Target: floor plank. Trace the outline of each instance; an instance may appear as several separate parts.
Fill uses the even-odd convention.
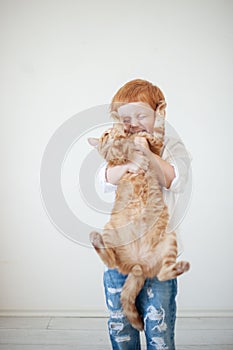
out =
[[[200,318],[194,317],[196,318],[177,318],[176,327],[179,329],[193,329],[191,330],[198,329],[217,329],[215,330],[225,329],[225,330],[229,329],[233,330],[233,318],[227,317],[216,318],[204,317]]]
[[[177,329],[176,336],[176,343],[179,345],[217,345],[221,346],[222,345],[232,345],[233,343],[233,334],[232,330],[222,330],[218,331],[214,330],[201,330],[203,329],[195,330],[190,329],[188,330],[181,330]]]
[[[107,318],[59,317],[0,317],[0,350],[88,350],[92,349],[99,350],[111,349],[107,329]],[[233,350],[233,318],[196,318],[177,318],[176,336],[177,350]],[[144,338],[142,335],[142,350],[146,350]]]
[[[77,347],[77,345],[24,345],[18,345],[14,344],[2,345],[0,343],[0,350],[90,350],[90,346],[88,344],[87,346],[83,345]],[[109,350],[111,349],[110,345],[106,345],[104,348],[102,344],[101,346],[96,345],[91,348],[91,349],[98,350]]]
[[[192,345],[178,346],[177,345],[176,350],[233,350],[233,345],[221,345],[221,347],[218,345],[214,345],[210,344],[208,345]],[[0,349],[1,350],[1,347]]]
[[[50,319],[52,318],[48,317],[0,317],[0,329],[16,329],[14,328],[21,329],[46,329],[49,325]]]
[[[76,330],[38,330],[26,329],[28,330],[20,329],[8,329],[4,330],[0,329],[0,344],[20,344],[43,345],[75,345],[77,346],[85,344],[90,346],[108,344],[108,337],[107,332],[103,331],[99,331],[92,330],[90,335],[90,330],[84,330],[80,331]]]
[[[77,330],[93,330],[91,329],[100,330],[107,330],[107,318],[87,318],[67,317],[55,317],[57,318],[52,318],[49,325],[49,329],[60,330],[64,329]]]
[[[0,344],[16,344],[53,345],[80,345],[84,344],[92,346],[95,345],[103,345],[108,343],[108,337],[107,332],[98,330],[91,330],[91,337],[89,330],[53,330],[11,329],[1,330],[0,331]],[[177,330],[176,341],[178,345],[207,345],[211,344],[216,345],[229,345],[233,344],[233,332],[230,330],[222,330],[218,332],[215,330]]]

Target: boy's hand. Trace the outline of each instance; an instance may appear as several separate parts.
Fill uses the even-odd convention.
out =
[[[149,149],[149,146],[147,141],[144,137],[136,136],[134,140],[134,142],[136,146],[138,145],[143,147],[147,149]]]
[[[147,157],[140,151],[135,151],[132,156],[132,162],[131,160],[128,164],[127,162],[127,171],[133,173],[142,173],[148,170],[149,165],[149,161]]]
[[[136,163],[130,162],[128,163],[127,164],[127,172],[136,174],[140,172],[139,171],[140,168]]]
[[[123,165],[119,165],[107,168],[106,171],[106,181],[112,184],[117,185],[118,185],[119,182],[122,176],[128,172],[130,173],[134,173],[136,174],[146,172],[149,166],[149,162],[148,160],[143,153],[139,151],[135,151],[132,155],[132,159],[129,160],[129,162]]]
[[[136,151],[140,151],[147,157],[150,162],[151,159],[152,154],[153,156],[153,151],[152,153],[150,149],[147,140],[143,137],[138,136],[134,138],[135,147]]]

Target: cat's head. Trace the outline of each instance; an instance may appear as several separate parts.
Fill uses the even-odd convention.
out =
[[[110,138],[114,140],[121,137],[126,137],[126,135],[124,129],[124,125],[121,123],[114,123],[113,127],[108,129],[104,131],[100,138],[92,138],[94,137],[88,138],[88,140],[89,144],[94,147],[100,147],[105,141],[106,143],[106,139],[110,139]]]
[[[117,155],[115,154],[117,151],[117,140],[127,139],[127,134],[125,133],[124,126],[122,123],[114,123],[113,127],[107,130],[102,134],[100,138],[88,138],[88,141],[91,146],[95,147],[103,158],[108,162],[112,160],[113,158],[117,160]],[[114,147],[112,147],[113,145],[114,143]]]

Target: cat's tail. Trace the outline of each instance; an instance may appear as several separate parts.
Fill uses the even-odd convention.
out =
[[[135,265],[132,269],[127,278],[123,287],[121,294],[121,301],[124,313],[127,318],[133,327],[141,331],[144,327],[142,319],[139,314],[135,304],[136,298],[143,286],[145,281],[145,278],[142,269],[140,265]]]

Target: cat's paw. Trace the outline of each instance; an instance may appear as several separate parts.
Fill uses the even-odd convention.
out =
[[[136,166],[138,171],[136,172],[143,171],[141,172],[146,172],[148,169],[149,165],[149,161],[147,157],[145,157],[145,155],[139,151],[136,151],[133,153],[132,162],[133,163],[135,167]]]
[[[94,231],[92,232],[91,232],[89,236],[90,240],[90,241],[94,247],[98,249],[99,248],[104,248],[104,244],[101,234],[97,233],[99,232]]]
[[[189,262],[185,261],[179,261],[181,262],[177,262],[176,267],[176,271],[178,275],[179,275],[189,270],[190,269],[190,265]]]
[[[168,265],[166,264],[164,265],[158,274],[157,277],[159,281],[164,281],[175,278],[180,275],[189,270],[190,269],[190,265],[189,262],[185,261],[180,261],[176,263]]]

